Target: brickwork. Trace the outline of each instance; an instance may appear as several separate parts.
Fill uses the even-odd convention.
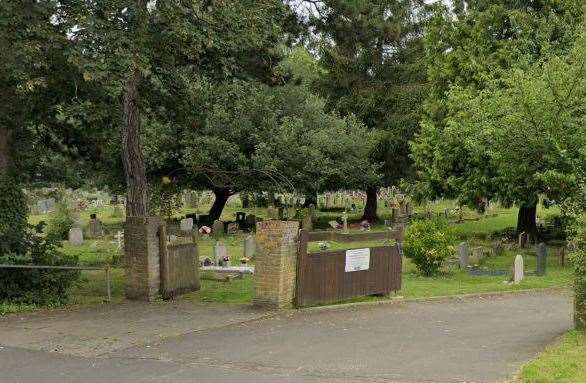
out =
[[[295,290],[298,236],[299,228],[299,221],[284,221],[270,220],[256,223],[256,236],[257,252],[255,260],[255,293],[254,304],[259,306],[273,308],[284,308],[293,306]]]
[[[127,299],[150,301],[154,300],[159,294],[160,286],[160,267],[158,229],[164,223],[162,219],[158,217],[128,217],[125,224],[124,240],[126,271],[126,295]]]

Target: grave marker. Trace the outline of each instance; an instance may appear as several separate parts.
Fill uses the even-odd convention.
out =
[[[180,221],[180,230],[183,231],[187,232],[188,231],[192,231],[194,222],[193,218],[185,218]]]
[[[224,261],[224,260],[227,256],[227,250],[225,245],[223,241],[217,241],[214,246],[214,260],[216,265],[222,265]]]
[[[544,276],[546,273],[546,267],[547,249],[545,244],[544,243],[540,243],[537,247],[537,258],[536,275],[539,276]]]
[[[459,264],[461,269],[465,269],[468,265],[469,259],[469,248],[467,242],[461,242],[459,246],[458,245],[459,259]]]
[[[250,259],[254,257],[256,252],[256,242],[254,236],[250,235],[249,235],[245,238],[244,243],[244,257]]]
[[[223,222],[219,220],[215,220],[213,223],[212,228],[212,234],[217,237],[219,237],[223,235],[224,233],[224,222]]]
[[[516,284],[518,284],[523,280],[524,276],[524,263],[523,258],[520,254],[516,256],[514,263],[513,282]]]
[[[83,233],[81,229],[82,228],[74,227],[69,230],[68,240],[71,245],[78,246],[83,244]]]

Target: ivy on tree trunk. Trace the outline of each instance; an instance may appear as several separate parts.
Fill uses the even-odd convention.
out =
[[[126,206],[127,216],[146,216],[148,209],[148,203],[146,173],[143,155],[140,143],[140,126],[139,93],[138,89],[142,76],[136,68],[128,80],[125,87],[124,100],[124,120],[121,131],[122,147],[122,155],[127,187],[127,201]]]

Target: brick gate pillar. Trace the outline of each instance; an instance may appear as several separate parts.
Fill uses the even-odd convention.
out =
[[[256,236],[257,252],[255,258],[255,296],[253,301],[255,305],[270,308],[284,308],[293,306],[295,291],[298,235],[299,229],[299,221],[286,221],[270,220],[258,222],[256,228]]]
[[[125,224],[124,233],[124,257],[126,277],[126,298],[134,300],[152,301],[158,296],[160,289],[160,268],[159,245],[158,231],[160,226],[164,224],[163,218],[158,217],[128,217]]]

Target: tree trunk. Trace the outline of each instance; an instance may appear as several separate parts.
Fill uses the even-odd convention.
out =
[[[230,190],[225,188],[218,189],[214,189],[213,192],[215,196],[214,202],[209,212],[209,216],[211,221],[218,220],[221,216],[223,210],[231,194]]]
[[[8,174],[12,161],[11,159],[13,135],[11,130],[4,126],[0,126],[0,175],[4,175]]]
[[[527,205],[523,205],[519,208],[517,224],[517,232],[520,233],[524,231],[530,235],[532,239],[536,239],[537,237],[536,215],[537,203]]]
[[[147,216],[148,210],[148,202],[146,172],[143,155],[140,142],[140,125],[139,92],[138,90],[142,77],[138,69],[135,69],[126,83],[123,102],[124,118],[121,131],[122,149],[122,157],[126,179],[127,189],[127,197],[126,210],[127,216]]]
[[[363,215],[361,219],[367,221],[371,223],[378,221],[377,210],[377,188],[371,187],[366,190],[367,197]]]
[[[312,193],[308,193],[305,195],[305,199],[303,207],[305,208],[309,208],[312,203],[317,209],[318,203],[318,197],[317,192],[310,192]]]

